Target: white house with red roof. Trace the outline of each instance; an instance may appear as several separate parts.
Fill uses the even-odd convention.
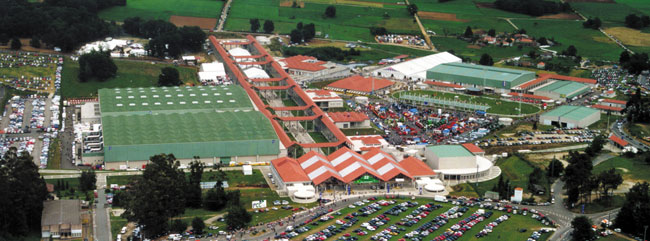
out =
[[[611,99],[601,99],[599,104],[602,105],[614,107],[621,108],[621,109],[626,107],[627,103],[627,101]]]
[[[368,116],[364,113],[360,112],[328,112],[328,115],[338,128],[346,129],[351,128],[370,128],[370,120]]]
[[[342,108],[344,103],[342,98],[337,94],[333,91],[316,89],[309,89],[304,91],[310,99],[320,108],[324,110],[328,110],[330,108]]]
[[[357,152],[365,152],[370,150],[374,148],[387,148],[390,144],[380,135],[359,135],[355,136],[348,136],[348,138],[352,144],[351,149]]]
[[[617,136],[613,134],[612,133],[609,137],[609,139],[612,143],[615,146],[621,149],[623,149],[629,145],[629,142],[628,142]]]
[[[292,197],[296,196],[296,192],[300,198],[298,199],[310,199],[315,197],[315,190],[312,184],[312,180],[307,176],[297,161],[287,157],[282,157],[271,161],[271,167],[270,169],[278,191],[283,192]]]
[[[310,56],[298,55],[278,60],[278,62],[287,73],[293,78],[298,81],[305,80],[310,81],[314,81],[324,77],[333,78],[339,76],[343,77],[348,75],[352,72],[350,69],[332,62],[321,61],[314,57]]]

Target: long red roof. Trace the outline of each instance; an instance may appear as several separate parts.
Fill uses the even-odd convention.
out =
[[[584,78],[575,77],[571,76],[560,75],[552,74],[547,74],[550,76],[549,78],[553,79],[571,81],[584,83],[591,84],[595,84],[598,82],[594,79]]]
[[[309,71],[313,72],[322,70],[327,68],[321,65],[327,63],[323,61],[318,61],[315,57],[309,56],[297,55],[291,57],[280,60],[285,63],[287,68],[294,69]]]
[[[604,110],[618,111],[616,112],[621,111],[623,110],[623,108],[611,106],[599,105],[593,105],[590,107]]]
[[[284,182],[299,182],[301,181],[306,182],[311,180],[305,173],[301,167],[296,160],[285,157],[272,160],[271,163],[274,167]]]
[[[433,176],[437,174],[427,165],[427,164],[420,160],[414,157],[410,156],[410,157],[406,158],[399,162],[401,166],[413,176],[415,177],[418,176]]]
[[[603,99],[602,102],[611,103],[625,105],[627,104],[627,101],[618,100],[612,99]]]
[[[613,134],[611,135],[610,135],[609,139],[613,141],[619,145],[623,147],[627,146],[629,144],[628,142]]]
[[[365,120],[369,120],[369,118],[365,113],[357,112],[329,112],[328,114],[333,121],[336,122],[361,122]]]
[[[375,78],[371,77],[364,78],[364,77],[359,75],[355,75],[347,78],[342,79],[327,85],[327,87],[364,92],[368,93],[375,90],[379,90],[390,86],[394,84],[394,82],[386,79]],[[374,81],[374,89],[373,88],[373,79]]]
[[[479,147],[474,144],[470,143],[465,143],[461,145],[469,151],[469,152],[476,153],[484,153],[486,152]]]

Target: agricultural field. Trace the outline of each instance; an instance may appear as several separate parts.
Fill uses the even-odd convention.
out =
[[[523,47],[520,49],[517,47],[504,47],[492,46],[480,47],[475,45],[471,45],[467,42],[453,37],[433,37],[431,40],[434,46],[440,51],[453,51],[455,55],[469,58],[473,61],[478,62],[482,54],[489,54],[494,60],[496,62],[501,59],[517,56],[520,56],[528,53],[535,48],[529,47]]]
[[[472,103],[479,103],[491,106],[487,111],[488,113],[512,115],[519,114],[518,108],[520,107],[518,102],[505,101],[497,99],[452,93],[432,91],[428,90],[417,90],[415,91],[409,91],[397,92],[392,95],[396,98],[398,98],[400,94],[408,94],[423,95],[434,96],[435,98],[454,99],[458,96],[457,100],[464,101],[468,101]],[[531,114],[540,111],[538,107],[533,105],[522,103],[521,106],[521,114]]]
[[[216,18],[220,15],[224,3],[223,1],[205,0],[127,0],[127,5],[108,8],[99,12],[99,17],[108,20],[122,21],[127,18],[132,17],[139,17],[145,19],[159,19],[167,21],[170,17],[175,15],[180,16],[210,18]]]
[[[354,217],[357,221],[346,217],[376,201],[364,202],[360,205],[349,206],[311,221],[308,225],[298,228],[300,234],[292,239],[301,240],[308,236],[319,232],[333,225],[337,229],[342,230],[327,238],[333,240],[346,236],[354,237],[365,240],[370,238],[386,229],[392,229],[392,240],[398,238],[405,238],[407,234],[411,233],[430,222],[437,223],[433,219],[444,220],[436,230],[429,233],[425,236],[415,235],[424,239],[433,239],[447,231],[460,221],[469,217],[479,209],[479,207],[464,207],[446,203],[434,202],[430,199],[418,198],[412,200],[403,198],[385,199],[387,201],[394,201],[394,203],[387,202],[378,210],[366,216],[358,216]],[[534,231],[538,231],[546,226],[528,214],[527,216],[510,214],[509,219],[494,227],[492,232],[480,238],[475,236],[488,224],[507,213],[503,211],[491,210],[483,210],[493,212],[491,216],[478,223],[457,239],[462,241],[471,240],[526,240]],[[431,204],[430,212],[419,220],[410,225],[405,225],[413,218],[406,218],[409,214],[415,216],[420,213],[418,209],[426,204]],[[383,219],[383,226],[371,220],[389,210],[397,210],[394,208],[403,205],[405,210],[398,212],[385,214],[387,219]],[[373,223],[378,226],[375,230],[363,227],[362,223]],[[538,240],[545,240],[550,237],[550,233],[544,233]],[[350,222],[349,227],[339,224],[342,222]],[[460,210],[461,213],[453,214]],[[408,221],[402,221],[405,217]],[[440,217],[441,215],[448,218]]]
[[[301,8],[291,8],[292,2],[276,0],[242,0],[233,2],[230,13],[225,25],[226,30],[237,31],[250,31],[249,19],[257,18],[261,21],[272,20],[275,26],[275,33],[288,34],[300,21],[305,24],[314,23],[317,31],[321,33],[320,37],[326,37],[334,39],[354,41],[359,40],[369,42],[375,41],[369,31],[369,26],[384,27],[389,31],[403,33],[419,33],[418,28],[404,6],[379,2],[375,3],[362,1],[328,1],[316,0],[297,3]],[[330,4],[336,4],[336,18],[323,18],[325,10]],[[249,6],[258,6],[253,9]]]
[[[578,49],[578,55],[594,60],[618,60],[620,54],[623,50],[615,44],[600,32],[592,29],[587,29],[582,26],[582,22],[578,21],[556,20],[537,20],[515,19],[511,21],[516,24],[521,29],[526,29],[528,35],[538,38],[543,37],[556,40],[560,44],[550,48],[560,52],[573,45]]]
[[[603,26],[607,27],[618,26],[624,26],[625,17],[630,14],[644,15],[650,15],[650,6],[646,0],[617,0],[616,1],[604,2],[591,2],[587,1],[581,2],[572,2],[571,6],[586,17],[599,17],[603,22]]]
[[[157,85],[158,77],[162,68],[167,67],[174,67],[179,71],[180,79],[186,83],[191,84],[198,84],[197,69],[189,67],[177,67],[170,64],[159,64],[161,63],[152,64],[149,62],[141,62],[122,60],[113,60],[118,68],[116,77],[102,82],[94,80],[86,82],[80,82],[78,79],[79,67],[78,63],[66,58],[62,74],[62,85],[66,87],[61,89],[63,98],[72,98],[97,97],[97,90],[104,88],[149,87]]]

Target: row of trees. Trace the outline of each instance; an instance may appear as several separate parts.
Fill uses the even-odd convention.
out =
[[[306,55],[315,57],[320,60],[331,61],[341,61],[345,59],[350,56],[357,56],[361,54],[361,51],[352,48],[346,51],[339,48],[333,47],[326,47],[308,48],[304,48],[291,47],[283,49],[283,55],[285,56]]]
[[[122,27],[126,33],[139,37],[145,38],[149,38],[150,40],[146,47],[152,56],[159,57],[169,56],[174,58],[180,56],[183,51],[197,52],[201,51],[203,42],[207,36],[198,26],[185,26],[178,28],[174,24],[161,20],[144,20],[139,17],[126,18]]]
[[[32,156],[28,152],[18,153],[16,147],[11,147],[0,160],[0,240],[21,240],[21,237],[26,235],[31,232],[40,232],[41,217],[43,208],[43,202],[47,197],[47,190],[45,182],[40,176],[38,172],[38,167],[34,164]]]
[[[623,51],[620,56],[619,60],[621,67],[625,69],[632,74],[639,74],[644,71],[650,69],[650,63],[649,58],[647,53],[639,53],[631,54],[627,51]]]
[[[269,20],[265,20],[263,27],[263,31],[268,34],[272,33],[274,30],[275,29],[273,21]],[[260,27],[260,23],[259,19],[255,18],[256,19],[251,19],[249,20],[251,32],[256,32],[258,31]]]
[[[11,39],[15,37],[28,38],[35,37],[44,43],[49,47],[59,47],[66,51],[70,51],[84,43],[105,37],[112,31],[120,28],[115,25],[107,22],[99,18],[96,13],[100,9],[115,4],[111,1],[87,0],[50,0],[40,3],[31,3],[26,0],[14,0],[10,1],[3,1],[0,11],[2,18],[0,22],[0,43],[6,44]]]
[[[79,72],[78,77],[81,82],[85,82],[91,79],[96,79],[102,81],[104,81],[110,78],[115,77],[117,71],[117,67],[111,57],[109,52],[105,51],[93,51],[86,54],[81,55],[78,60],[79,66]]]
[[[602,24],[601,20],[597,17],[595,18],[589,18],[587,21],[583,22],[583,26],[584,28],[588,28],[595,29],[596,30],[600,28]]]
[[[562,12],[567,12],[571,10],[571,6],[567,3],[563,2],[550,1],[538,0],[496,0],[494,3],[497,8],[502,10],[519,13],[525,14],[533,16],[539,16],[549,14],[554,14]]]
[[[307,42],[314,38],[316,33],[315,29],[315,25],[312,23],[303,25],[303,23],[299,22],[296,27],[296,29],[292,30],[290,34],[290,41],[293,43],[298,43]]]
[[[631,14],[626,16],[625,21],[625,25],[628,27],[636,29],[641,29],[650,26],[650,17],[646,15],[643,15],[639,16],[635,14]]]
[[[130,189],[120,195],[119,202],[126,209],[122,216],[143,226],[143,232],[146,237],[156,237],[168,231],[179,231],[187,226],[176,221],[170,223],[171,219],[184,213],[186,207],[197,208],[203,207],[210,210],[219,210],[227,207],[228,213],[225,218],[229,229],[233,230],[246,227],[252,218],[240,202],[240,191],[225,192],[221,184],[227,179],[224,172],[218,169],[217,185],[203,197],[200,183],[205,167],[203,163],[197,160],[190,163],[190,174],[186,180],[184,172],[179,169],[180,164],[172,154],[159,154],[150,158],[150,162],[145,169],[142,175],[132,181]],[[197,221],[192,221],[194,230],[202,230],[204,226]]]
[[[637,90],[635,94],[631,96],[627,103],[625,108],[623,109],[623,113],[625,113],[629,124],[640,123],[650,123],[650,98],[641,96],[641,91]]]

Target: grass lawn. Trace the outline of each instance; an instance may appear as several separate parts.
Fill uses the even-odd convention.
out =
[[[67,191],[62,189],[64,188],[59,188],[55,187],[55,194],[61,199],[77,199],[86,200],[86,194],[91,201],[94,197],[91,190],[86,193],[81,192],[79,186],[79,178],[63,178],[59,179],[45,179],[45,183],[57,185],[57,181],[61,180],[62,182],[67,183],[68,187]],[[74,192],[73,192],[69,189],[74,189]]]
[[[68,98],[97,97],[97,89],[108,88],[145,87],[156,86],[161,69],[165,67],[174,67],[179,71],[180,77],[185,83],[197,84],[198,80],[196,68],[184,67],[176,67],[170,64],[152,64],[149,62],[144,62],[121,60],[113,60],[118,68],[117,77],[101,82],[94,80],[83,83],[78,80],[79,67],[78,62],[73,61],[68,58],[65,59],[62,76],[62,97]]]
[[[251,188],[247,189],[239,189],[241,193],[241,202],[244,207],[250,211],[252,211],[252,201],[259,200],[266,200],[270,212],[261,212],[257,213],[253,212],[251,213],[253,217],[251,224],[255,224],[260,222],[264,222],[264,223],[277,220],[291,215],[293,212],[292,210],[288,210],[282,209],[278,207],[278,210],[272,210],[271,208],[273,205],[273,201],[278,200],[285,200],[289,201],[291,206],[295,208],[298,207],[302,207],[309,208],[313,207],[318,203],[303,204],[293,203],[288,197],[282,198],[278,196],[276,192],[268,188]]]
[[[385,133],[381,131],[374,128],[364,128],[362,129],[341,129],[341,130],[346,136],[365,135],[382,135]]]
[[[159,19],[167,21],[170,16],[174,15],[194,17],[217,18],[220,14],[224,3],[223,1],[203,0],[127,0],[127,5],[113,7],[100,11],[99,15],[101,18],[109,20],[122,21],[126,18],[133,17],[140,17],[144,19]]]
[[[543,226],[540,222],[527,216],[517,215],[512,215],[509,220],[494,228],[494,231],[487,236],[479,239],[482,240],[524,240],[528,238],[534,230],[538,230]],[[375,231],[371,231],[361,228],[369,233],[365,236],[359,236],[353,233],[352,230],[360,228],[361,224],[379,215],[384,211],[407,200],[405,199],[396,199],[396,204],[387,206],[378,211],[366,217],[358,216],[359,221],[354,225],[346,229],[342,232],[329,238],[335,239],[348,233],[363,240],[383,230],[383,228],[379,228]],[[318,225],[309,225],[312,229],[294,238],[297,240],[301,240],[311,234],[319,232],[324,228],[330,225],[340,226],[335,224],[336,219],[342,219],[346,215],[355,211],[360,207],[352,208],[347,207],[340,210],[341,215],[332,215],[336,218],[323,222],[319,221],[315,221]],[[403,238],[405,234],[415,230],[427,222],[450,209],[453,205],[446,203],[437,203],[443,206],[429,213],[429,215],[411,227],[401,226],[406,230],[390,239],[395,241],[399,238]],[[494,213],[491,217],[481,222],[475,227],[464,234],[459,240],[480,240],[474,236],[488,223],[491,222],[506,212],[494,211]],[[424,240],[433,239],[461,220],[468,217],[478,209],[477,207],[471,207],[468,212],[458,218],[452,219],[435,231],[422,239]],[[387,227],[396,223],[411,213],[417,206],[405,211],[396,216],[386,215],[391,219],[383,227]],[[419,198],[414,200],[421,205],[434,201],[430,199]],[[539,240],[546,240],[551,234],[546,234]],[[527,229],[526,233],[518,231],[523,228]]]
[[[325,136],[320,132],[309,132],[310,137],[311,136],[315,143],[322,143],[329,142]]]
[[[608,129],[608,125],[607,127],[608,122],[608,118],[607,114],[602,114],[601,112],[601,115],[600,120],[587,127],[590,129],[599,129],[603,130]],[[609,116],[609,123],[610,125],[614,123],[618,120],[624,117],[621,116],[612,114],[612,115]]]
[[[643,14],[641,7],[648,4],[635,4],[641,2],[636,0],[617,0],[616,3],[607,3],[585,2],[572,2],[571,5],[574,9],[581,13],[586,17],[599,17],[603,22],[603,26],[623,26],[625,21],[625,17],[630,14],[636,14],[638,15]],[[650,14],[650,10],[648,12],[644,14]],[[645,6],[646,11],[649,9]]]
[[[592,173],[597,174],[601,172],[606,171],[612,168],[615,168],[617,173],[621,174],[625,181],[639,182],[646,181],[650,182],[650,166],[641,159],[643,157],[636,158],[616,157],[601,163],[593,168]]]
[[[458,100],[463,101],[470,101],[473,103],[478,103],[491,106],[487,111],[488,113],[497,114],[501,114],[514,115],[519,113],[519,111],[515,109],[519,108],[519,102],[504,101],[492,98],[483,97],[460,94],[443,92],[434,91],[428,90],[416,90],[414,91],[409,91],[397,92],[392,95],[396,98],[398,98],[400,94],[407,94],[424,95],[433,96],[436,98],[442,98],[450,100],[455,98],[455,96],[459,96]],[[521,114],[530,114],[538,112],[540,109],[536,106],[528,104],[522,103],[521,106]]]
[[[60,169],[61,163],[60,138],[55,138],[51,140],[48,155],[48,159],[47,168],[50,169]]]
[[[584,28],[581,21],[553,20],[525,19],[514,19],[513,22],[521,29],[526,29],[528,35],[538,38],[545,37],[548,39],[553,39],[560,44],[549,49],[560,51],[567,49],[570,45],[574,45],[578,51],[578,55],[594,60],[617,60],[622,50],[604,35],[598,31]]]
[[[123,218],[118,216],[114,216],[111,211],[110,216],[110,220],[111,232],[113,240],[116,240],[117,234],[119,234],[121,230],[121,228],[125,226],[128,222],[127,220]]]
[[[476,184],[474,183],[461,183],[463,184],[456,185],[452,187],[453,191],[449,193],[449,195],[454,196],[476,197],[479,197],[474,188]]]
[[[369,26],[384,27],[389,31],[404,33],[419,33],[418,29],[404,6],[395,6],[387,7],[382,4],[347,4],[336,4],[336,18],[327,18],[323,17],[326,7],[334,3],[324,2],[305,1],[303,8],[292,8],[288,6],[280,6],[280,0],[242,0],[232,2],[230,13],[225,26],[226,30],[237,31],[250,31],[249,19],[257,18],[261,21],[272,20],[275,26],[275,33],[287,34],[296,27],[297,22],[314,23],[317,31],[321,33],[320,37],[328,37],[334,39],[355,41],[359,40],[367,42],[374,41],[369,31]],[[258,6],[253,9],[249,6]]]
[[[584,213],[587,214],[598,213],[607,211],[622,207],[625,201],[625,197],[621,195],[615,195],[611,197],[611,200],[592,200],[592,203],[585,204]],[[577,213],[581,213],[581,205],[577,205],[576,208],[571,209],[572,212]]]
[[[530,51],[535,49],[531,47],[523,47],[520,49],[517,47],[507,47],[489,46],[478,48],[468,48],[469,42],[452,37],[433,37],[431,40],[435,47],[440,51],[452,51],[457,55],[469,58],[474,61],[479,61],[481,55],[485,53],[489,54],[494,60],[496,62],[501,59],[517,56],[521,56],[530,52]]]

